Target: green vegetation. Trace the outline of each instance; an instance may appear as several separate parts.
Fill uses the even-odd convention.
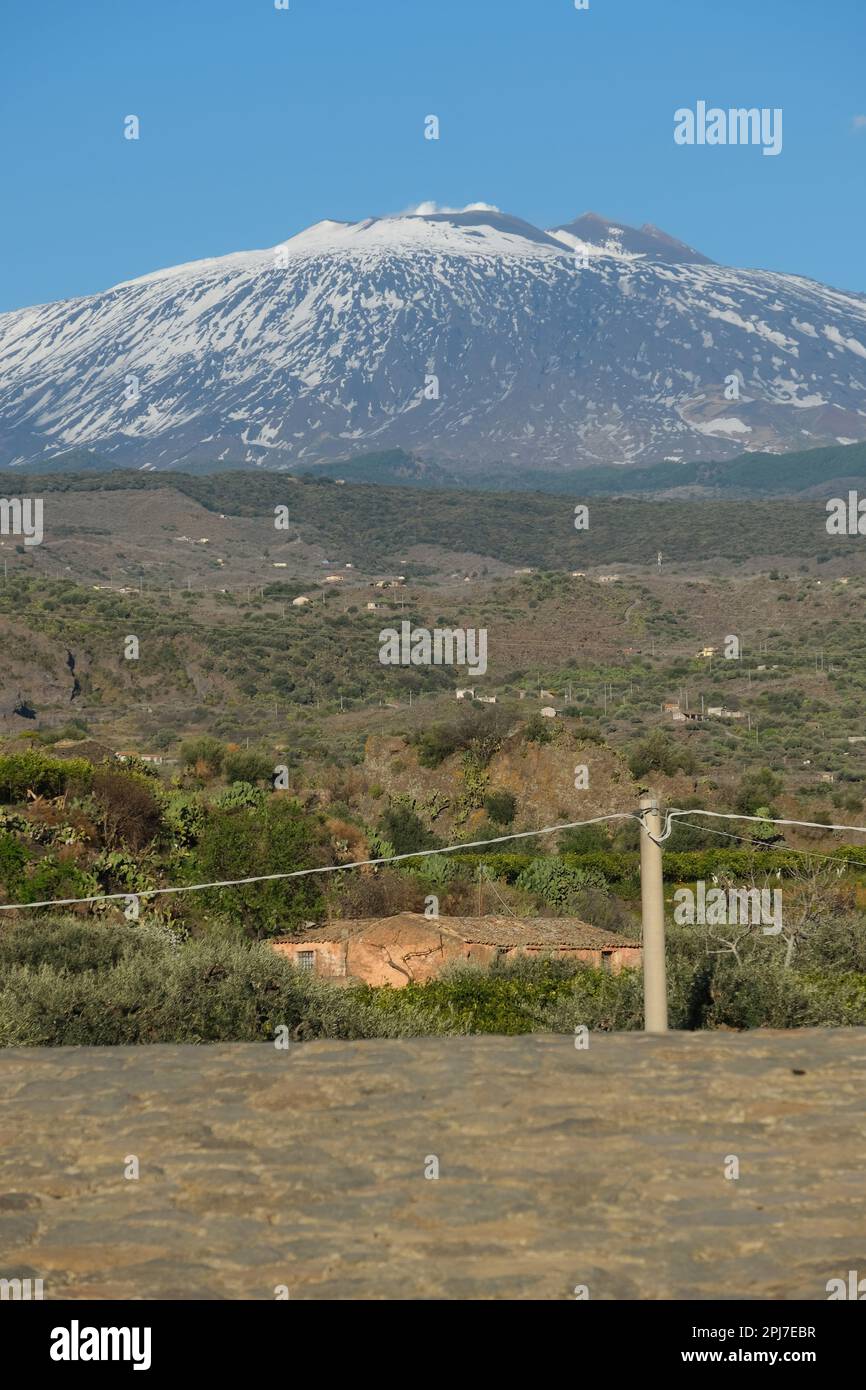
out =
[[[291,488],[293,521],[311,537],[320,536],[356,564],[394,569],[408,535],[416,546],[439,546],[446,535],[452,549],[491,556],[510,564],[569,569],[576,559],[573,514],[561,497],[542,492],[437,491],[360,483],[339,487],[327,478],[301,477]],[[579,539],[582,564],[654,563],[658,547],[671,560],[713,559],[748,560],[767,551],[767,537],[785,535],[786,554],[847,554],[849,538],[826,535],[826,512],[822,501],[662,501],[598,495],[621,489],[621,473],[594,479],[592,469],[580,474],[580,493],[593,496],[592,525]],[[82,474],[54,474],[35,477],[29,483],[42,496],[55,492],[140,491],[170,487],[213,512],[241,516],[273,516],[273,508],[286,502],[284,475],[257,470],[201,476],[129,471]],[[750,478],[759,480],[760,490],[777,491],[780,475],[787,482],[800,461],[803,488],[815,485],[814,463],[804,455],[786,455],[783,471],[776,456],[747,455],[742,463],[693,467],[710,475],[709,488],[746,492]],[[866,473],[866,444],[826,451],[825,476],[830,479]],[[663,465],[664,472],[634,471],[628,475],[631,489],[651,481],[648,491],[689,485],[688,466]],[[24,494],[29,480],[22,475],[15,483]],[[527,482],[542,485],[545,478],[527,474]],[[575,491],[574,476],[564,483],[569,495]]]
[[[115,893],[143,894],[164,884],[216,882],[301,870],[330,860],[332,853],[319,818],[304,812],[293,798],[242,782],[203,787],[201,773],[219,767],[260,771],[261,755],[233,754],[213,739],[197,741],[187,776],[195,790],[170,789],[151,771],[142,773],[127,764],[60,759],[34,746],[24,753],[0,757],[0,900],[25,903]],[[288,931],[321,915],[323,904],[319,880],[315,877],[287,878],[152,901],[195,929],[217,920],[239,934],[263,937]]]
[[[488,968],[456,968],[430,983],[397,990],[359,986],[339,989],[295,969],[265,946],[214,939],[179,941],[171,932],[133,925],[118,927],[58,919],[0,928],[0,1045],[124,1045],[161,1042],[272,1041],[283,1027],[291,1039],[420,1036],[424,1034],[558,1032],[641,1028],[642,1019],[641,975],[633,970],[614,975],[562,960],[522,958]],[[815,938],[797,969],[785,969],[780,948],[759,939],[740,962],[729,955],[709,955],[693,935],[672,931],[669,951],[671,1026],[684,1029],[863,1025],[866,1021],[866,929],[862,918],[852,918],[841,957],[839,932]]]
[[[590,530],[577,537],[562,497],[351,485],[309,478],[291,482],[292,570],[328,554],[356,573],[320,592],[311,606],[292,609],[295,580],[222,589],[213,550],[193,552],[210,591],[157,589],[166,546],[141,592],[44,576],[41,556],[20,555],[0,591],[0,629],[9,658],[7,694],[21,712],[17,738],[0,751],[0,905],[115,894],[139,898],[140,920],[123,922],[124,901],[79,907],[67,941],[50,908],[0,915],[0,931],[44,932],[44,955],[8,945],[19,1000],[29,987],[58,1035],[84,1017],[142,1038],[181,1036],[170,1016],[193,960],[213,970],[214,1008],[193,988],[188,1037],[259,1036],[272,1017],[241,982],[254,978],[289,1010],[297,1036],[371,1036],[381,1032],[568,1027],[581,1010],[600,1027],[637,1026],[636,981],[578,972],[471,972],[399,993],[344,991],[285,975],[286,963],[254,952],[258,943],[324,918],[420,911],[433,893],[443,914],[572,915],[635,939],[639,832],[633,818],[530,839],[534,829],[635,807],[641,785],[682,811],[736,811],[751,821],[677,818],[664,848],[667,889],[697,881],[779,882],[792,892],[829,857],[849,908],[753,956],[674,934],[672,1011],[690,1027],[859,1018],[866,962],[856,908],[866,900],[866,849],[856,828],[866,815],[866,746],[861,729],[866,690],[866,569],[849,537],[827,537],[821,500],[665,502],[594,498]],[[221,515],[268,525],[290,486],[285,476],[112,474],[65,475],[42,478],[41,491],[125,496],[167,487]],[[482,626],[490,632],[484,703],[453,699],[464,675],[442,667],[383,667],[377,658],[379,629],[404,619],[426,626]],[[372,873],[280,876],[395,854],[418,856]],[[154,889],[262,876],[266,882],[154,897]],[[376,610],[365,605],[375,568],[409,576],[403,589],[375,591]],[[103,761],[104,753],[130,746],[167,755],[158,769],[141,757]],[[783,538],[769,574],[749,571],[770,536]],[[136,971],[152,983],[164,973],[166,997],[139,1001]],[[122,635],[142,633],[142,663],[121,660]],[[103,932],[102,965],[87,966],[90,930]],[[742,636],[742,660],[721,656],[728,632]],[[624,565],[618,580],[574,570]],[[426,852],[445,845],[479,846],[439,857]],[[810,821],[807,827],[772,826],[772,817]],[[583,763],[592,769],[588,786],[572,780]],[[524,835],[512,847],[494,841],[512,831]],[[751,455],[761,487],[766,465]]]

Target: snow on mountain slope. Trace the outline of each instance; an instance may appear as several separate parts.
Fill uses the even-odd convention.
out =
[[[666,458],[723,458],[750,449],[783,449],[866,439],[866,296],[833,290],[796,276],[719,267],[654,228],[630,229],[588,215],[550,234],[491,208],[317,224],[277,247],[177,266],[128,281],[100,294],[0,315],[0,463],[23,465],[72,448],[90,447],[124,465],[165,468],[205,459],[296,467],[373,448],[408,447],[472,474],[473,469],[572,468],[591,463],[645,464]],[[740,399],[726,399],[725,384],[737,375]]]
[[[588,243],[613,253],[629,256],[639,256],[668,263],[677,262],[700,264],[713,264],[708,257],[663,232],[651,224],[644,224],[639,230],[622,223],[614,223],[594,213],[586,213],[572,222],[552,230],[551,235],[572,245]]]

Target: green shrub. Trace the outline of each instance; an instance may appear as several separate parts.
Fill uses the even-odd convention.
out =
[[[181,746],[180,751],[181,762],[187,767],[200,773],[206,777],[215,777],[221,773],[226,753],[225,747],[220,740],[207,734],[184,742]]]
[[[73,783],[84,788],[90,786],[94,771],[93,765],[86,760],[77,758],[63,759],[44,754],[34,748],[25,752],[0,756],[0,802],[11,804],[24,800],[28,791],[47,798],[59,796]]]
[[[675,741],[659,730],[655,730],[634,748],[629,758],[629,767],[633,777],[637,779],[644,778],[649,771],[657,771],[672,777],[679,769],[690,774],[694,773],[696,767],[694,754],[690,748]]]
[[[183,848],[189,848],[197,842],[205,826],[207,813],[200,795],[193,792],[172,792],[166,799],[163,812],[164,822],[176,846]]]
[[[213,802],[214,806],[220,809],[229,809],[241,807],[250,808],[259,808],[265,804],[267,794],[260,788],[253,785],[247,781],[235,781],[218,793]]]
[[[437,839],[427,828],[417,813],[411,807],[396,803],[384,812],[378,824],[379,832],[393,848],[393,854],[411,853],[436,847],[438,843]]]
[[[553,732],[551,726],[552,721],[537,713],[526,722],[522,730],[522,736],[525,742],[542,745],[549,744],[553,738]]]
[[[499,826],[508,826],[513,823],[517,804],[515,796],[509,791],[492,791],[485,796],[483,803],[484,809],[490,821]]]
[[[434,769],[457,751],[472,751],[480,765],[485,765],[500,745],[510,721],[506,713],[495,707],[466,705],[452,722],[436,724],[421,732],[416,739],[419,764]]]
[[[591,824],[573,828],[562,832],[559,837],[558,846],[560,853],[568,853],[581,854],[594,851],[606,851],[610,849],[610,837],[604,825],[600,824]]]
[[[28,875],[21,894],[21,901],[25,903],[50,902],[60,899],[81,898],[101,893],[100,884],[93,874],[79,868],[70,860],[59,860],[51,854],[36,863]]]
[[[317,861],[315,824],[302,811],[297,802],[283,797],[273,797],[261,808],[214,809],[204,823],[188,869],[189,881],[208,882],[244,879],[313,867]],[[286,878],[213,890],[201,894],[200,901],[205,910],[240,921],[247,933],[258,937],[285,933],[309,919],[316,920],[323,912],[322,888],[316,875],[296,879]]]
[[[742,777],[734,799],[734,811],[746,815],[756,815],[765,807],[767,814],[774,815],[773,802],[781,793],[783,786],[782,781],[768,767],[748,773]]]
[[[0,992],[0,1046],[121,1045],[273,1040],[277,1027],[286,1026],[293,1038],[365,1036],[366,1007],[359,1001],[359,991],[341,991],[302,974],[266,946],[203,940],[189,941],[175,947],[150,941],[138,926],[125,928],[137,949],[108,934],[101,953],[85,933],[79,943],[65,923],[38,963],[32,944],[21,947],[20,954],[33,963],[12,963],[4,970]]]
[[[591,887],[603,889],[607,886],[603,875],[598,870],[587,868],[571,868],[558,857],[547,856],[533,859],[517,878],[517,887],[538,896],[549,906],[563,913],[576,911],[575,899],[581,891]]]
[[[272,781],[274,774],[273,760],[263,753],[251,750],[226,751],[222,767],[223,774],[229,782],[253,784]]]
[[[19,924],[0,923],[0,978],[9,969],[16,967],[29,967],[36,970],[45,965],[62,972],[103,971],[128,958],[156,953],[159,949],[152,939],[133,926],[77,919],[58,918],[47,920],[27,914]]]
[[[27,856],[24,848],[14,835],[4,831],[0,833],[0,882],[8,894],[15,895],[23,880]]]

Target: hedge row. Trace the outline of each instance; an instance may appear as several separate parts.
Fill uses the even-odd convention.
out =
[[[728,873],[740,881],[780,871],[783,878],[801,870],[808,861],[804,853],[783,850],[713,849],[663,853],[664,880],[672,882],[692,882]],[[640,881],[640,858],[637,852],[589,851],[581,853],[566,852],[559,857],[570,868],[597,869],[611,885],[628,887]],[[481,863],[498,877],[512,884],[535,856],[517,853],[458,853],[452,856],[458,862],[476,867]],[[866,870],[866,846],[842,845],[836,852],[838,856]],[[822,856],[816,856],[815,863],[823,862]]]

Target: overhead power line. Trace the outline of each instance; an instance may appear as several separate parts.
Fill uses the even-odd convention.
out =
[[[641,824],[641,817],[631,812],[609,813],[590,819],[504,835],[482,840],[333,865],[206,883],[174,886],[129,892],[94,895],[29,903],[0,905],[0,911],[11,911],[50,907],[56,907],[141,898],[242,886],[256,883],[299,878],[389,864],[410,859],[469,850],[494,844],[546,835],[612,820],[634,820]]]
[[[663,831],[657,837],[647,830],[642,816],[631,812],[612,812],[588,819],[498,836],[474,842],[467,842],[363,860],[221,881],[101,894],[14,904],[0,904],[0,911],[18,911],[140,899],[220,889],[344,872],[367,867],[376,867],[414,859],[459,852],[551,834],[615,820],[633,820],[644,827],[649,839],[659,846],[671,835],[674,817],[700,816],[726,820],[741,820],[763,824],[783,825],[866,834],[866,827],[835,825],[789,819],[687,809],[672,809],[666,813]],[[861,867],[856,861],[844,860],[809,850],[793,850],[787,852],[828,859]],[[744,837],[708,829],[708,833],[721,835],[747,843],[754,843]]]
[[[816,859],[862,869],[866,867],[861,861],[854,861],[838,855],[829,855],[825,853],[809,849],[804,849],[786,846],[782,852],[786,854],[798,855],[808,859]],[[755,840],[729,832],[703,827],[703,833],[735,841],[755,848]]]
[[[825,831],[843,831],[866,834],[866,828],[841,824],[829,824],[821,822],[809,822],[800,820],[734,813],[721,813],[697,809],[670,809],[665,816],[665,827],[660,839],[664,840],[668,838],[673,828],[672,822],[675,817],[698,816],[727,820],[740,820],[758,823],[821,829]]]

